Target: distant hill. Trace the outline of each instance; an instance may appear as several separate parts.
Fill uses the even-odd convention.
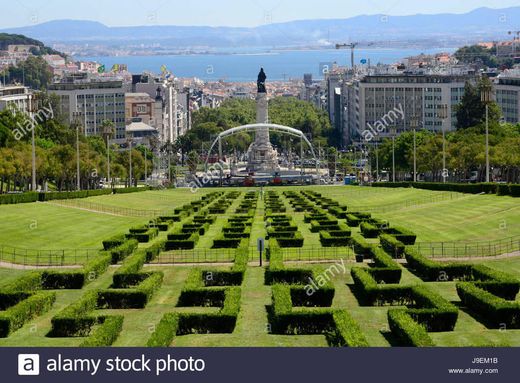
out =
[[[517,30],[520,23],[520,6],[501,9],[480,8],[464,14],[437,14],[429,15],[421,14],[406,16],[365,15],[344,19],[305,20],[282,23],[267,24],[251,28],[183,26],[149,26],[127,27],[109,27],[97,22],[89,21],[61,20],[31,26],[2,30],[6,32],[27,35],[49,44],[56,43],[98,43],[102,44],[145,43],[155,42],[170,46],[187,47],[296,46],[351,41],[407,41],[431,39],[438,41],[450,41],[455,38],[461,41],[477,41],[496,38],[507,39],[507,30]]]
[[[63,55],[63,54],[53,49],[46,46],[40,41],[18,34],[0,33],[0,50],[7,50],[9,45],[33,45],[39,48],[31,52],[36,56],[50,54],[54,54]]]

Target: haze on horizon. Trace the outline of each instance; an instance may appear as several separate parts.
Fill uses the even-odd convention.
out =
[[[366,0],[362,2],[350,0],[330,0],[324,4],[313,0],[219,0],[175,1],[163,0],[150,1],[140,0],[129,0],[124,2],[112,0],[91,0],[87,2],[71,2],[67,0],[1,0],[3,12],[0,15],[0,29],[28,26],[55,20],[69,19],[98,21],[108,26],[135,26],[158,25],[215,26],[252,27],[269,23],[275,23],[306,19],[347,18],[367,14],[381,14],[391,16],[401,16],[418,14],[465,13],[481,7],[487,7],[495,9],[520,6],[520,0],[496,0],[492,1],[472,0],[438,0],[434,2],[419,2],[415,0]]]

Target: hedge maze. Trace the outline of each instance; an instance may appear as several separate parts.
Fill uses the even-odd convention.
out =
[[[464,337],[462,325],[472,322],[488,331],[520,329],[519,280],[506,273],[477,263],[439,262],[421,255],[415,246],[416,236],[412,231],[365,212],[355,210],[313,190],[272,188],[264,191],[252,190],[216,189],[145,223],[132,226],[125,232],[102,241],[103,249],[79,268],[44,269],[28,272],[0,288],[0,338],[13,339],[30,323],[43,322],[47,344],[72,344],[84,347],[120,345],[163,347],[182,345],[228,344],[245,346],[286,344],[298,346],[301,338],[313,345],[337,347],[362,347],[386,345],[427,347],[443,345],[443,335]],[[232,255],[219,263],[205,264],[194,255],[203,251]],[[265,265],[259,268],[256,241],[261,237],[266,238]],[[301,258],[291,258],[291,252],[309,255]],[[182,255],[169,262],[168,255]],[[127,331],[134,331],[134,338],[125,335]],[[314,257],[316,249],[322,254]]]

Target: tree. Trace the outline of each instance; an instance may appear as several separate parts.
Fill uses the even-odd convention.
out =
[[[490,85],[490,81],[487,77],[483,77],[476,87],[469,82],[465,83],[465,90],[460,103],[456,107],[457,129],[464,129],[476,126],[485,120],[485,105],[481,99],[481,90],[485,87]],[[500,109],[496,103],[492,102],[489,106],[489,119],[491,123],[497,123],[500,121],[501,115]]]

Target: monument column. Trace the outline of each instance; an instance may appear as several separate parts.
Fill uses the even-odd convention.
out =
[[[277,154],[270,143],[269,128],[267,127],[261,127],[256,130],[254,142],[251,145],[248,152],[248,163],[247,170],[250,172],[273,172],[278,170],[278,165]],[[258,87],[256,99],[256,120],[257,124],[266,124],[269,122],[268,111],[268,104],[267,91],[265,86],[266,76],[262,68],[258,76],[257,87]]]

